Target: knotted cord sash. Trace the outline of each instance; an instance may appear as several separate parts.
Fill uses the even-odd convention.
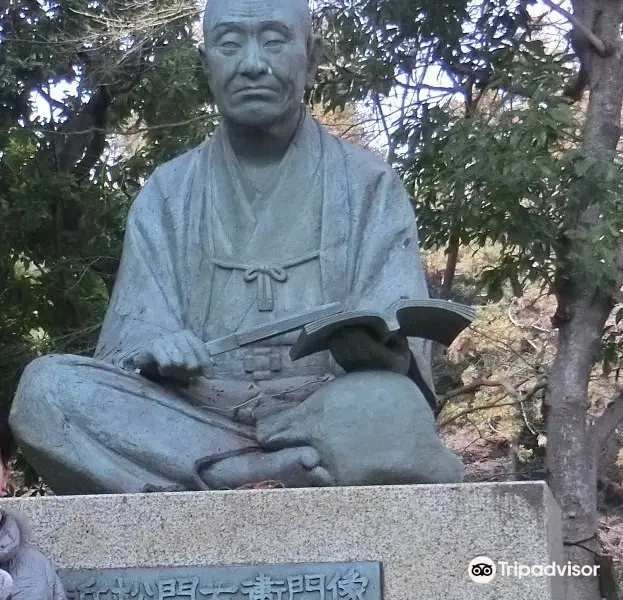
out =
[[[319,257],[320,253],[318,250],[278,265],[249,264],[226,260],[216,259],[212,261],[214,265],[225,269],[238,270],[243,271],[243,280],[248,283],[257,282],[257,304],[259,312],[269,312],[274,310],[274,293],[273,282],[283,283],[287,281],[288,277],[285,269],[301,265]]]

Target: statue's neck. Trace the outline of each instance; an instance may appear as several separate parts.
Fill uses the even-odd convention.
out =
[[[230,123],[225,123],[225,131],[232,149],[242,165],[252,168],[259,168],[272,166],[280,163],[288,149],[304,114],[304,110],[301,105],[301,110],[269,129],[265,129],[245,127],[239,127]]]

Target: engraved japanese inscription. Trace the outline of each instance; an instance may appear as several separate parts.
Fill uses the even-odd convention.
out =
[[[382,600],[381,585],[381,567],[379,562],[358,562],[354,563],[308,563],[281,565],[239,566],[216,567],[212,566],[144,568],[123,568],[100,570],[62,570],[60,575],[67,591],[68,600]]]

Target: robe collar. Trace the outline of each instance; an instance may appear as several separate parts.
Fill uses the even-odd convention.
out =
[[[345,154],[339,141],[313,118],[309,110],[305,107],[303,117],[284,159],[295,159],[299,151],[312,152],[318,155],[317,176],[322,195],[321,220],[321,239],[319,253],[323,302],[345,301],[348,291],[348,250],[351,233],[351,190]],[[186,238],[187,242],[184,252],[186,263],[197,276],[186,279],[197,283],[196,287],[185,289],[187,326],[202,337],[211,302],[211,285],[214,273],[213,254],[211,250],[213,243],[212,236],[214,225],[213,210],[217,194],[221,193],[218,184],[216,169],[223,162],[221,137],[225,133],[219,125],[212,137],[204,142],[182,185],[182,190],[189,208],[186,212],[188,216]]]

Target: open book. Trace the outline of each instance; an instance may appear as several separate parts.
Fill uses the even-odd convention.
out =
[[[290,358],[294,360],[328,349],[330,337],[339,330],[346,327],[362,327],[370,329],[380,341],[385,342],[398,331],[405,336],[423,338],[438,342],[448,347],[455,339],[474,319],[475,311],[472,307],[445,300],[431,299],[402,300],[393,305],[387,315],[369,311],[347,311],[325,317],[304,326],[297,340],[290,350]]]

